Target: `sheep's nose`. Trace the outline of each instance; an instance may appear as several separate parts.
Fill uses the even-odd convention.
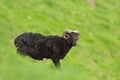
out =
[[[74,42],[73,41],[72,46],[76,46],[76,42]]]

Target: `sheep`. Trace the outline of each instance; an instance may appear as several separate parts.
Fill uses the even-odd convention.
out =
[[[79,33],[78,30],[65,30],[60,38],[60,36],[45,36],[39,33],[25,32],[27,33],[20,34],[19,37],[18,35],[14,41],[14,43],[17,49],[18,54],[20,54],[24,56],[26,56],[26,55],[36,60],[43,60],[44,58],[48,59],[52,59],[53,62],[56,67],[60,67],[60,59],[64,59],[64,58],[69,51],[72,47],[72,46],[76,46],[77,41],[79,37]]]

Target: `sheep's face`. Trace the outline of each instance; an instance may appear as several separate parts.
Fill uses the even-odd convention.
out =
[[[77,41],[79,38],[79,32],[76,30],[65,30],[63,34],[63,37],[66,41],[67,39],[67,42],[73,46],[76,46]]]

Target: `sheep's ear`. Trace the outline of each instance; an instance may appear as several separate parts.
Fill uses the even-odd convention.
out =
[[[67,40],[68,38],[69,40],[69,36],[70,37],[68,33],[64,32],[62,37]]]

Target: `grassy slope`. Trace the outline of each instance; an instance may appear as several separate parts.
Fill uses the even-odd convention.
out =
[[[120,9],[119,11],[120,5],[119,6],[120,1],[118,0],[109,0],[103,1],[105,0],[96,1],[96,8],[94,11],[88,3],[83,0],[48,0],[15,0],[14,1],[8,0],[0,0],[0,80],[51,80],[91,80],[120,80],[120,76],[119,78],[120,72],[120,58],[120,50],[119,52],[120,44],[120,19],[119,21],[120,15]],[[77,29],[81,32],[81,37],[78,43],[77,47],[73,48],[69,53],[64,60],[61,61],[61,69],[59,70],[55,69],[55,68],[50,60],[42,61],[35,61],[27,57],[24,58],[17,55],[16,52],[13,42],[14,38],[20,33],[29,31],[42,33],[46,35],[54,35],[56,34],[61,35],[64,29]]]

